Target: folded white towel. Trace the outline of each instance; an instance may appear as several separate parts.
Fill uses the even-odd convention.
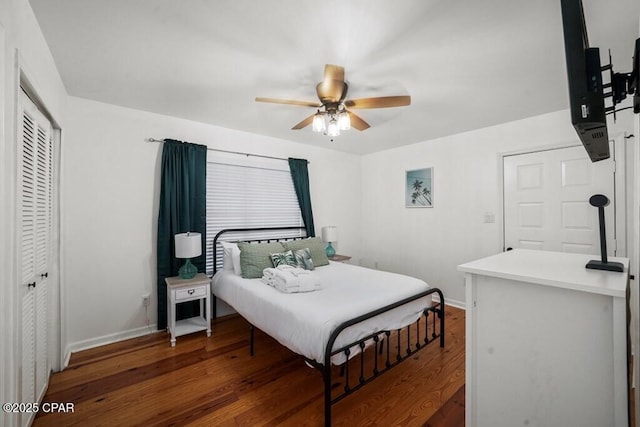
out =
[[[308,292],[320,289],[320,281],[318,276],[306,270],[290,266],[279,266],[276,268],[268,268],[263,270],[263,274],[262,281],[267,284],[277,289],[282,292],[288,293],[301,292]]]
[[[275,276],[275,268],[267,268],[263,270],[263,275],[261,279],[264,283],[270,286],[273,286],[273,280]]]
[[[308,270],[306,270],[302,268],[289,265],[283,264],[278,266],[274,269],[273,274],[276,274],[280,272],[284,272],[288,274],[290,274],[296,277],[297,277],[301,275],[306,275],[312,273]],[[270,269],[266,269],[264,270],[268,270]]]
[[[302,268],[287,264],[281,264],[276,267],[276,269],[283,271],[291,272],[295,274],[305,274],[309,273],[309,271]]]
[[[287,279],[277,276],[273,280],[273,286],[279,290],[286,292],[306,292],[319,289],[320,282],[317,276],[313,275],[305,275]]]
[[[295,285],[297,284],[296,276],[295,276],[287,269],[279,269],[275,269],[273,279],[272,277],[273,285],[276,286],[283,287]]]

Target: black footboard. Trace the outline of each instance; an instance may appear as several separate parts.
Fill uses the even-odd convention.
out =
[[[435,341],[439,339],[440,347],[444,347],[445,318],[444,305],[444,296],[438,288],[433,288],[345,322],[335,329],[328,341],[325,352],[324,363],[320,364],[315,361],[307,361],[322,372],[324,383],[324,394],[325,426],[330,426],[332,405],[354,392]],[[418,299],[435,293],[439,295],[440,301],[425,309],[419,319],[411,325],[401,329],[375,332],[355,342],[343,346],[337,349],[333,349],[336,340],[342,331],[349,327]],[[342,352],[347,360],[340,369],[340,375],[345,378],[343,388],[332,392],[332,370],[331,359]],[[371,354],[365,351],[367,344],[373,342],[375,351]],[[361,349],[359,355],[349,358],[354,347]],[[350,384],[354,375],[351,371],[351,364],[356,365],[354,384]],[[366,358],[367,354],[372,357]]]

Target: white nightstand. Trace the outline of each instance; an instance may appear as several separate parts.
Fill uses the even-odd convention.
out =
[[[169,331],[171,335],[171,347],[175,346],[177,336],[183,335],[199,331],[206,330],[208,338],[211,334],[211,328],[210,324],[211,316],[210,289],[210,279],[204,273],[200,273],[190,279],[182,279],[179,277],[170,277],[165,279],[167,286],[167,302],[168,324]],[[195,300],[200,300],[200,311],[201,315],[186,319],[176,321],[176,304]]]

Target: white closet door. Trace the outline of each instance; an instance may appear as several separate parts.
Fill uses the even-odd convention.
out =
[[[25,94],[21,93],[20,105],[21,117],[18,139],[19,200],[17,204],[19,210],[20,226],[17,239],[21,256],[19,264],[20,280],[18,284],[19,294],[22,302],[21,349],[22,353],[21,382],[21,396],[23,404],[37,402],[42,398],[47,386],[50,370],[48,355],[48,305],[47,278],[51,269],[52,195],[53,158],[52,153],[52,127],[48,120]],[[30,425],[33,420],[33,414],[23,414],[20,425]]]
[[[35,300],[35,292],[29,292],[22,298],[22,390],[21,397],[23,403],[29,403],[34,401],[36,383],[35,378]]]
[[[36,143],[37,125],[31,114],[23,112],[21,132],[20,136],[21,150],[20,156],[21,168],[20,179],[21,189],[21,203],[19,204],[21,211],[18,216],[21,218],[21,234],[20,238],[22,267],[21,270],[21,285],[25,285],[34,282],[35,276],[35,195],[36,153],[37,147]]]
[[[609,197],[611,203],[605,210],[607,241],[607,251],[610,256],[615,256],[615,214],[614,159],[609,159],[592,163],[583,147],[577,146],[504,157],[504,240],[505,248],[520,248],[592,254],[600,254],[598,209],[589,204],[589,198],[595,194],[603,194]]]
[[[35,229],[34,250],[34,264],[36,276],[39,276],[48,272],[49,257],[50,229],[50,218],[49,205],[51,190],[49,176],[51,127],[48,122],[44,123],[38,122],[36,141],[37,147],[36,154],[35,197],[34,204],[35,210],[34,225]]]
[[[35,306],[36,310],[35,317],[35,341],[36,343],[35,348],[36,352],[35,357],[35,395],[36,401],[43,397],[47,387],[50,371],[50,365],[48,355],[48,316],[49,312],[48,307],[48,292],[47,279],[46,278],[38,284],[35,290]]]

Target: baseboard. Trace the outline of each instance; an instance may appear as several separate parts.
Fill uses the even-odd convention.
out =
[[[64,359],[60,368],[60,371],[64,370],[68,365],[70,360],[71,355],[71,351],[67,349],[67,351],[65,351]]]
[[[461,301],[449,299],[450,298],[445,298],[445,305],[448,305],[457,308],[465,310],[466,308],[466,303]],[[439,302],[440,302],[439,295],[435,294],[432,295],[434,301]]]
[[[62,368],[63,371],[67,366],[70,360],[71,354],[77,352],[129,339],[134,338],[156,332],[157,328],[157,324],[151,324],[151,325],[120,332],[73,343],[66,345],[64,361]]]

